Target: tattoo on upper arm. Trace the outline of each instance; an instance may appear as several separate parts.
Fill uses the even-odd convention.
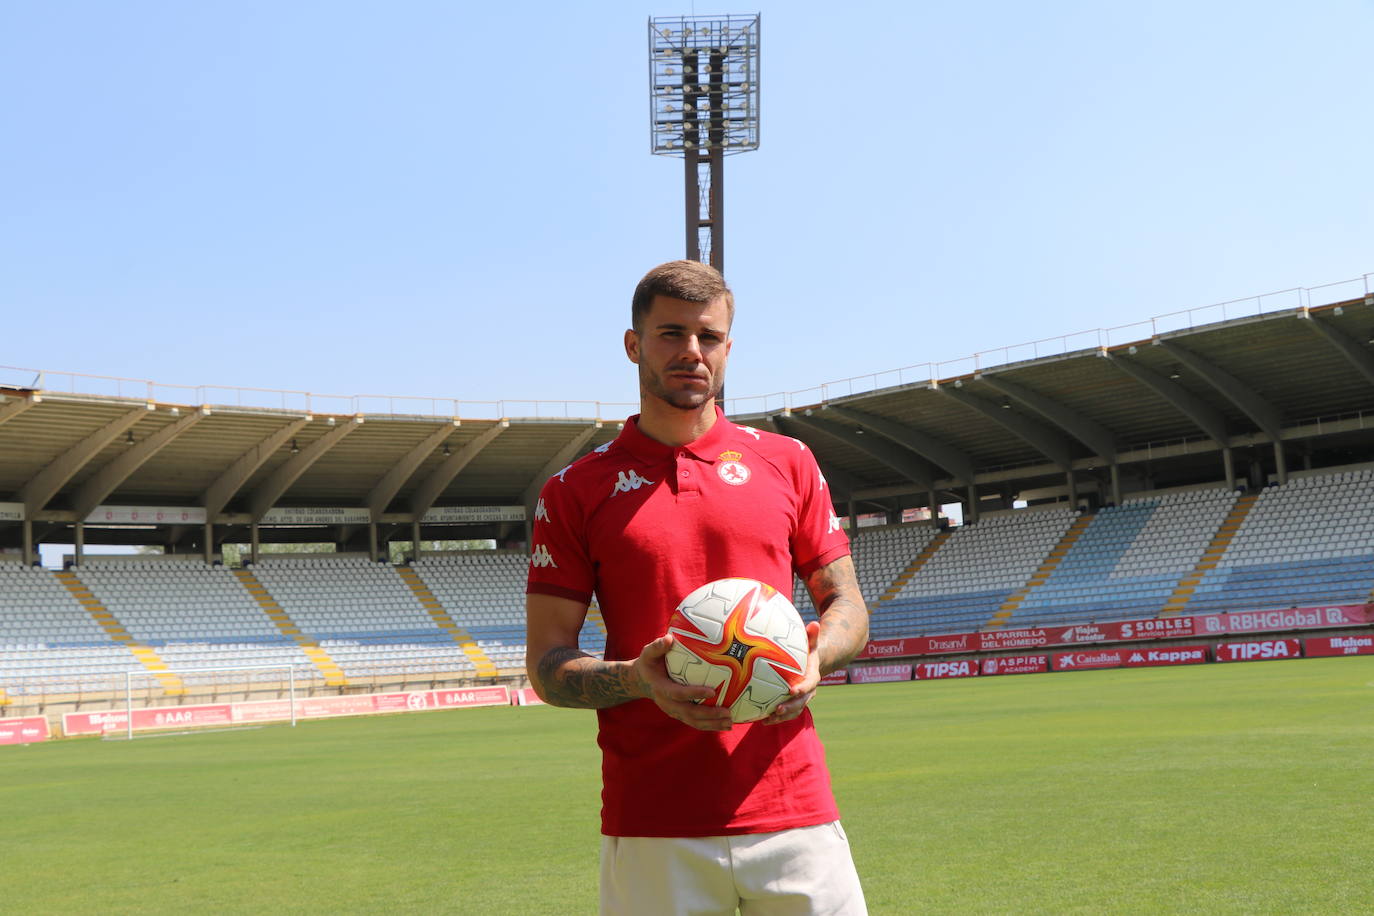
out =
[[[560,646],[549,650],[539,661],[537,666],[538,676],[550,701],[555,705],[579,708],[606,708],[639,698],[634,691],[625,666],[614,666],[571,647]]]

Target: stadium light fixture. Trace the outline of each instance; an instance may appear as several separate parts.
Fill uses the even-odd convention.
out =
[[[1004,396],[1001,404],[1001,408],[1008,410],[1012,408],[1011,399],[1008,397]]]
[[[1182,367],[1176,363],[1172,368],[1168,377],[1172,380],[1176,380],[1180,378],[1182,374]]]
[[[294,455],[299,453],[300,451],[297,440],[293,438],[290,448],[290,453]]]
[[[710,264],[723,273],[723,157],[759,148],[759,53],[760,15],[650,17],[648,24],[649,53],[651,153],[682,157],[684,162],[687,258]]]
[[[445,457],[451,457],[451,449],[449,445],[445,443],[442,450],[442,455]]]
[[[126,431],[125,444],[130,445],[135,444],[135,440],[133,434],[131,430]]]

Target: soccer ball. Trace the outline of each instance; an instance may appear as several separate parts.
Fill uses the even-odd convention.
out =
[[[670,676],[680,683],[714,688],[716,695],[703,701],[707,705],[729,707],[733,722],[749,722],[765,717],[788,696],[791,686],[803,680],[808,653],[808,639],[802,619],[788,598],[771,586],[753,579],[729,578],[709,582],[685,596],[669,620],[668,632],[674,636],[674,643],[664,659]]]

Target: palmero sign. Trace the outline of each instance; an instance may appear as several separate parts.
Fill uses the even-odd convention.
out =
[[[887,664],[883,665],[855,666],[849,668],[850,682],[855,684],[902,681],[908,681],[912,679],[913,666],[909,664]]]
[[[102,505],[95,508],[83,521],[88,524],[178,525],[205,524],[207,517],[205,507],[110,506]]]
[[[292,525],[305,525],[368,524],[371,519],[369,510],[364,507],[279,507],[268,510],[260,519],[259,524],[269,526]]]
[[[462,506],[434,507],[427,511],[422,518],[422,522],[431,524],[446,523],[451,524],[497,522],[517,522],[526,520],[525,506]]]

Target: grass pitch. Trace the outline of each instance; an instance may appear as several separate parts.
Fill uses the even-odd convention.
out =
[[[1374,658],[1341,658],[828,688],[813,703],[872,913],[1369,912],[1374,900],[1370,842],[1374,827]],[[551,708],[494,708],[307,723],[299,726],[119,742],[81,739],[0,750],[0,910],[18,913],[404,913],[563,914],[595,912],[599,775],[592,714]]]

